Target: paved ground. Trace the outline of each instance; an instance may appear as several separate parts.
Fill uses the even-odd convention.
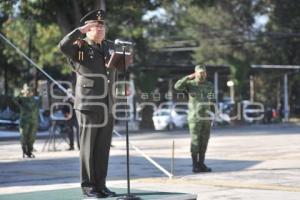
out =
[[[214,173],[200,174],[191,174],[191,162],[189,150],[189,138],[187,130],[179,130],[171,132],[135,132],[131,134],[131,140],[146,153],[167,170],[170,171],[172,153],[171,149],[173,140],[175,141],[175,160],[174,177],[170,179],[135,151],[131,149],[131,187],[135,189],[168,192],[178,192],[198,194],[198,199],[230,199],[234,200],[241,199],[245,200],[256,199],[275,199],[296,200],[300,199],[300,127],[295,125],[275,125],[267,126],[258,125],[254,126],[229,128],[217,128],[213,130],[207,154],[207,164],[213,168]],[[68,145],[62,140],[58,140],[56,146],[59,151],[41,151],[46,139],[39,139],[36,143],[35,147],[37,151],[35,159],[22,159],[18,140],[0,141],[0,195],[25,192],[67,188],[74,188],[79,186],[79,172],[78,151],[65,151]],[[108,186],[122,188],[126,188],[125,149],[125,142],[114,136],[110,162]],[[0,135],[9,133],[0,131]]]

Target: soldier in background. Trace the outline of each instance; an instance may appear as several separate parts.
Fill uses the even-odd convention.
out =
[[[213,87],[212,83],[206,81],[207,74],[205,66],[196,65],[195,69],[195,73],[184,77],[176,82],[175,87],[176,90],[183,91],[187,92],[189,96],[189,108],[188,119],[189,127],[191,138],[191,155],[193,163],[193,173],[204,172],[211,172],[211,168],[207,167],[204,162],[205,158],[205,155],[210,135],[211,121],[209,115],[207,111],[210,111],[214,97]]]
[[[23,154],[23,158],[27,157],[29,158],[33,158],[35,157],[33,153],[32,154],[33,149],[33,145],[36,137],[36,133],[38,128],[39,122],[39,99],[33,95],[33,93],[30,87],[26,84],[24,84],[22,91],[21,89],[21,94],[20,96],[16,98],[15,103],[19,106],[20,110],[20,120],[19,124],[20,138]]]

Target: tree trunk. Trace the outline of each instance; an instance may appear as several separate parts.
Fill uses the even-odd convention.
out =
[[[147,106],[147,105],[143,108],[142,113],[142,120],[140,124],[140,128],[153,129],[154,127],[152,117],[153,111],[152,106]]]
[[[82,16],[81,12],[80,11],[79,5],[77,0],[72,0],[72,5],[74,9],[74,20],[76,25],[78,25]]]
[[[105,11],[106,9],[106,7],[105,0],[95,0],[95,4],[94,5],[95,9],[101,9]]]
[[[71,23],[72,22],[68,21],[66,16],[63,11],[62,11],[59,9],[57,9],[56,17],[57,21],[58,24],[64,34],[66,34],[70,32],[74,28]]]
[[[4,95],[7,95],[8,93],[8,69],[6,68],[8,68],[5,64],[4,77]]]

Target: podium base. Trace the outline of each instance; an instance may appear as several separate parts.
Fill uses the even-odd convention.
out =
[[[127,195],[120,197],[118,197],[117,200],[142,200],[142,199],[136,196],[129,194],[131,195]]]

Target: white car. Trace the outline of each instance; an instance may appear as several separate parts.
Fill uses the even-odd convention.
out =
[[[231,123],[231,119],[229,115],[225,113],[219,113],[215,114],[215,113],[211,111],[207,111],[207,115],[208,113],[212,121],[212,126],[216,124],[227,125]]]
[[[164,130],[166,129],[171,130],[175,128],[182,128],[186,126],[187,124],[187,117],[188,111],[186,110],[180,109],[182,110],[170,109],[159,109],[153,113],[153,117],[152,118],[154,125],[155,130]]]

